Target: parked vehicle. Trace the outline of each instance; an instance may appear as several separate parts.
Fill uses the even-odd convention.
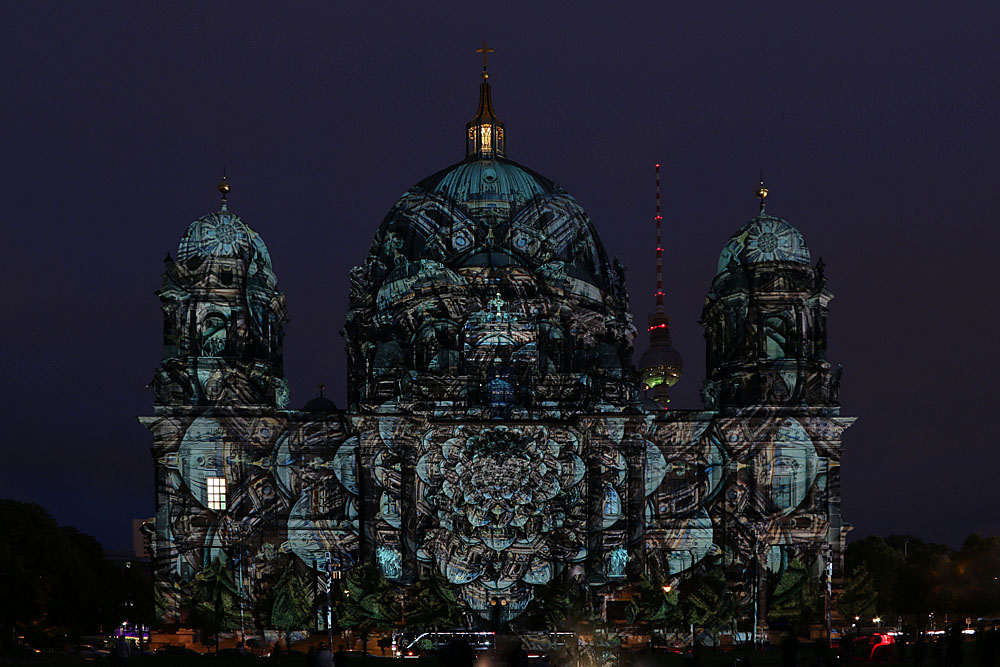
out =
[[[227,657],[248,658],[253,659],[258,657],[249,650],[245,650],[237,647],[231,647],[229,648],[222,648],[211,654],[220,657]],[[300,652],[294,651],[286,651],[281,653],[284,655],[293,654],[305,655]]]
[[[856,637],[852,643],[852,661],[859,662],[887,662],[892,660],[895,640],[892,635],[884,633],[871,633]]]
[[[192,649],[180,646],[166,645],[157,648],[155,652],[156,655],[165,655],[169,656],[182,655],[201,655],[200,653]]]
[[[432,651],[438,651],[454,640],[464,640],[476,653],[492,650],[495,644],[495,632],[475,632],[457,631],[455,632],[423,632],[414,637],[400,637],[401,641],[397,640],[396,649],[401,656],[412,658],[421,657]]]
[[[88,660],[103,659],[109,657],[110,653],[108,650],[100,649],[88,644],[82,644],[72,646],[72,653],[77,656]]]

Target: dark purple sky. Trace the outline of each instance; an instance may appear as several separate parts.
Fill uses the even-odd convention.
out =
[[[34,1],[0,6],[0,185],[5,303],[2,331],[3,425],[0,496],[34,501],[113,548],[130,543],[130,520],[153,513],[151,439],[134,417],[151,412],[152,391],[144,388],[160,359],[161,319],[157,298],[162,262],[192,220],[217,208],[216,183],[225,164],[232,186],[230,204],[266,241],[293,320],[286,328],[286,367],[295,407],[313,397],[321,374],[343,405],[343,323],[350,266],[364,259],[372,234],[395,199],[416,181],[464,157],[464,124],[475,112],[480,61],[474,50],[485,38],[496,50],[490,65],[497,112],[506,123],[509,156],[559,182],[588,209],[609,251],[627,265],[634,314],[641,323],[653,301],[653,161],[663,162],[668,308],[687,371],[674,393],[676,408],[696,408],[705,365],[699,312],[724,241],[757,210],[753,192],[762,167],[771,191],[768,212],[786,218],[804,233],[814,258],[823,256],[835,298],[830,315],[830,358],[844,365],[843,412],[860,418],[844,438],[843,511],[858,535],[905,532],[954,545],[972,531],[1000,534],[993,412],[998,395],[997,215],[1000,84],[1000,3],[792,3],[650,3],[620,10],[611,3],[75,3]]]

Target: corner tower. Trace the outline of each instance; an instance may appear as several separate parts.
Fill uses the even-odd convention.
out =
[[[288,403],[288,391],[282,365],[282,342],[286,311],[284,295],[276,288],[277,281],[266,246],[259,235],[228,209],[227,198],[230,187],[224,176],[219,186],[222,197],[220,210],[192,222],[179,243],[176,261],[167,255],[161,290],[157,291],[164,315],[164,339],[163,358],[154,380],[157,405],[261,405],[282,408]]]
[[[760,405],[837,406],[840,372],[826,358],[826,326],[828,305],[834,296],[827,290],[822,259],[813,267],[804,237],[796,228],[784,220],[765,213],[765,199],[768,192],[762,182],[757,191],[761,210],[731,237],[723,249],[702,315],[707,345],[707,378],[702,391],[703,401],[707,409]]]

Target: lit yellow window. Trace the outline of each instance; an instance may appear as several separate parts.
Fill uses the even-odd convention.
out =
[[[487,151],[492,150],[492,126],[484,124],[479,126],[480,140],[480,150]]]
[[[226,510],[226,481],[224,477],[207,477],[207,497],[209,509],[218,510]]]

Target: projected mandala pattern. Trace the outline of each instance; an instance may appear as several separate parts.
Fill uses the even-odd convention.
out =
[[[362,541],[369,541],[372,560],[390,580],[410,581],[436,570],[460,590],[467,607],[489,619],[491,598],[504,597],[503,619],[513,619],[534,599],[536,589],[578,565],[586,570],[588,584],[600,585],[622,580],[639,564],[675,578],[721,564],[750,564],[758,557],[778,573],[795,558],[812,564],[829,530],[830,477],[838,472],[837,462],[822,445],[836,441],[844,427],[836,418],[795,419],[763,409],[739,417],[692,421],[636,417],[579,421],[579,430],[537,425],[429,426],[425,420],[375,417],[359,421],[360,433],[341,420],[291,413],[278,418],[204,415],[185,424],[170,418],[155,421],[160,482],[157,562],[168,571],[157,586],[164,616],[198,572],[221,555],[228,563],[244,549],[253,570],[245,592],[249,601],[265,594],[292,557],[306,581],[329,564],[346,572],[363,558]],[[210,510],[206,490],[208,477],[223,477],[230,494],[227,513]],[[369,499],[362,500],[358,461],[370,475]],[[641,552],[631,534],[641,535],[648,564],[637,563]],[[641,460],[630,460],[625,451],[643,451]],[[642,526],[634,526],[633,517],[641,512]]]
[[[703,314],[710,362],[702,412],[652,410],[643,401],[632,359],[634,334],[621,265],[607,259],[593,226],[578,202],[548,180],[505,160],[473,160],[432,176],[405,193],[382,222],[365,263],[351,271],[350,307],[344,331],[349,363],[348,408],[338,411],[328,399],[313,400],[302,410],[290,410],[281,364],[284,303],[262,239],[226,209],[193,222],[165,271],[161,297],[165,319],[164,358],[154,380],[157,414],[142,421],[154,433],[158,508],[152,538],[158,610],[165,623],[182,626],[209,573],[230,579],[262,628],[292,622],[285,600],[306,596],[314,605],[300,627],[321,627],[325,574],[370,565],[403,590],[418,580],[439,577],[483,624],[518,620],[545,601],[547,584],[587,586],[612,598],[645,574],[670,583],[708,570],[725,572],[728,587],[749,604],[755,562],[775,581],[804,568],[815,574],[842,552],[847,529],[839,517],[840,439],[852,420],[838,416],[839,372],[825,358],[827,303],[823,266],[812,267],[803,238],[788,222],[762,214],[740,229],[726,245]],[[224,479],[225,507],[213,507],[207,489]]]

